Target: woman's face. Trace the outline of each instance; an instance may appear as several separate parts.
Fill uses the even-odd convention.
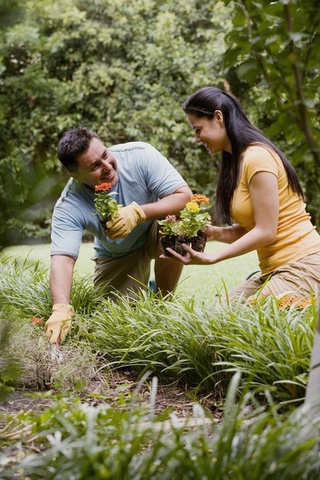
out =
[[[195,133],[195,140],[196,144],[203,144],[212,155],[225,150],[230,153],[232,153],[231,146],[225,127],[222,112],[217,109],[212,119],[205,116],[203,117],[198,117],[190,112],[187,115],[189,123]]]

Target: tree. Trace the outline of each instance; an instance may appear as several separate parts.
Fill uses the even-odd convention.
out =
[[[284,150],[291,159],[297,170],[304,186],[310,211],[316,223],[320,225],[320,191],[319,187],[320,153],[320,125],[319,118],[320,106],[319,89],[320,67],[320,39],[319,35],[320,11],[317,0],[287,0],[273,1],[259,0],[252,2],[245,0],[234,0],[233,26],[226,38],[228,49],[225,56],[226,76],[229,80],[233,91],[243,98],[248,106],[253,100],[256,104],[257,116],[262,127],[266,127],[266,133],[276,141],[281,141]],[[225,0],[226,5],[230,5],[230,0]]]
[[[71,0],[67,2],[60,0],[29,0],[26,5],[24,22],[9,29],[2,40],[2,78],[0,131],[4,147],[1,160],[3,168],[18,156],[23,158],[23,164],[31,166],[36,170],[44,168],[48,174],[55,174],[60,185],[66,178],[56,157],[56,145],[62,132],[73,125],[84,124],[98,131],[107,144],[133,140],[143,140],[151,143],[166,155],[185,177],[195,191],[212,195],[213,187],[207,180],[215,176],[215,165],[205,151],[194,147],[191,130],[180,107],[186,97],[201,85],[219,83],[224,47],[224,36],[229,24],[222,21],[228,9],[219,1],[206,2],[175,0],[143,0],[125,1],[97,0],[93,2]],[[48,231],[46,219],[33,221],[44,225],[44,232]],[[27,196],[22,187],[20,193],[21,199]],[[18,165],[13,170],[22,170]],[[21,227],[27,229],[25,222]]]
[[[318,321],[314,339],[314,343],[313,348],[310,365],[310,369],[307,388],[306,392],[305,403],[306,405],[310,405],[312,403],[319,402],[320,396],[320,307],[318,304]]]

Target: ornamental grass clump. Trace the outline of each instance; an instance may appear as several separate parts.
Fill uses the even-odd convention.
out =
[[[210,207],[209,200],[206,196],[198,194],[194,194],[184,208],[180,213],[180,219],[178,220],[175,215],[169,215],[163,220],[158,221],[160,227],[160,233],[164,235],[161,239],[161,243],[164,254],[168,256],[172,255],[166,250],[167,246],[173,249],[182,255],[186,255],[185,250],[180,246],[184,243],[190,245],[194,250],[202,252],[204,250],[206,242],[206,237],[205,233],[206,225],[211,222],[211,217],[209,211],[208,211]]]
[[[112,187],[111,183],[103,183],[95,186],[96,196],[94,202],[95,202],[96,210],[95,215],[99,215],[100,219],[104,223],[110,220],[115,216],[118,211],[118,208],[121,207],[113,197],[115,195],[117,195],[117,192],[111,192],[107,193]]]
[[[239,479],[256,480],[318,480],[320,467],[319,452],[320,419],[318,408],[300,408],[285,417],[274,404],[270,395],[268,405],[261,405],[250,391],[238,398],[238,388],[241,375],[235,374],[229,384],[223,417],[219,422],[199,404],[193,404],[193,415],[189,418],[172,415],[168,411],[157,415],[154,408],[157,400],[155,377],[150,386],[150,403],[144,406],[139,404],[139,384],[131,400],[120,399],[115,407],[105,402],[95,406],[84,402],[79,398],[68,395],[61,396],[40,414],[21,411],[17,419],[11,418],[0,432],[3,442],[0,458],[0,475],[2,480],[23,479],[48,479],[62,480],[66,478],[82,480],[86,479],[141,480]]]

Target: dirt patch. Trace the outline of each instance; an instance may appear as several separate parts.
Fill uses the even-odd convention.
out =
[[[133,402],[137,405],[150,405],[152,392],[152,377],[141,383],[135,373],[128,370],[122,371],[114,371],[110,370],[92,378],[87,386],[85,391],[80,392],[78,396],[82,399],[83,402],[94,406],[104,403],[108,403],[116,407],[121,399],[129,400]],[[193,416],[194,403],[198,403],[201,405],[214,416],[216,420],[220,420],[222,412],[212,394],[211,395],[195,399],[191,398],[190,394],[187,390],[176,384],[166,384],[160,382],[156,388],[156,393],[153,407],[156,415],[168,410],[181,419]],[[15,416],[22,411],[31,411],[37,415],[50,406],[54,399],[54,393],[62,393],[58,390],[52,390],[50,397],[33,395],[33,394],[42,391],[36,388],[16,388],[15,391],[7,396],[0,406],[0,414],[3,414],[3,420],[0,419],[0,429],[4,428],[5,424],[5,417],[8,415]]]
[[[217,419],[221,418],[221,398],[215,398],[215,393],[205,396],[195,398],[191,391],[180,384],[171,380],[159,380],[155,388],[155,379],[153,374],[147,375],[141,380],[137,371],[126,367],[115,370],[111,366],[106,356],[89,350],[75,343],[70,343],[56,349],[49,345],[47,339],[33,332],[29,336],[30,340],[22,343],[19,335],[12,337],[10,355],[15,358],[19,368],[19,374],[14,392],[6,396],[0,405],[0,429],[4,429],[5,417],[9,415],[14,417],[21,411],[31,411],[36,415],[50,406],[54,401],[56,394],[70,393],[75,397],[79,397],[83,402],[94,406],[104,403],[117,407],[123,399],[127,405],[129,400],[132,404],[147,406],[152,402],[153,411],[158,414],[168,410],[181,419],[192,416],[195,403],[199,403]],[[50,392],[50,395],[33,395],[42,392]]]

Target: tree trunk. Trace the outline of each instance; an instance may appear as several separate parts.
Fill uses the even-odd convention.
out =
[[[310,366],[308,382],[305,400],[305,404],[309,405],[310,404],[320,400],[320,301],[318,304],[318,322],[316,331],[314,339],[313,351],[312,352]]]

